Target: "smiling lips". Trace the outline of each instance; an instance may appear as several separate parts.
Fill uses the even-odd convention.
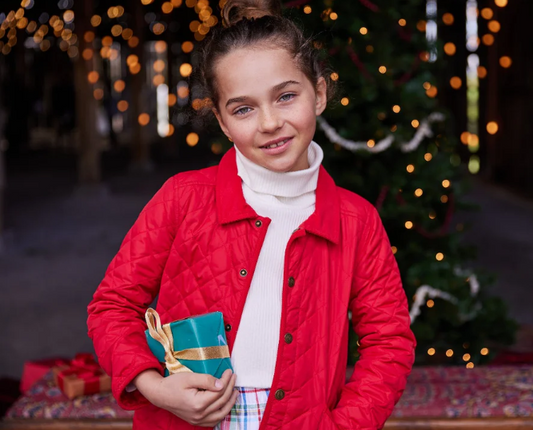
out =
[[[260,147],[262,149],[273,149],[282,146],[288,142],[292,138],[280,138],[282,139],[277,139],[268,143],[267,144]]]

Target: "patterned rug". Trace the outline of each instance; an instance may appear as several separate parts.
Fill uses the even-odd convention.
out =
[[[464,418],[499,417],[526,417],[533,416],[533,364],[516,366],[482,366],[471,369],[460,367],[417,367],[413,369],[403,396],[393,412],[393,417]],[[51,373],[48,373],[11,407],[7,414],[7,418],[37,418],[54,419],[104,418],[127,419],[132,418],[132,412],[125,411],[119,407],[110,393],[80,397],[71,401],[55,386]]]
[[[403,396],[393,412],[393,417],[432,417],[465,418],[496,417],[528,417],[533,416],[533,365],[524,365],[520,366],[481,366],[470,370],[463,367],[420,367],[413,369]]]
[[[52,372],[48,372],[43,378],[36,383],[19,399],[15,403],[8,411],[6,415],[6,419],[14,418],[37,419],[118,419],[123,418],[130,419],[133,415],[133,411],[125,411],[117,405],[116,401],[110,393],[105,393],[79,397],[73,400],[69,400],[55,384]]]

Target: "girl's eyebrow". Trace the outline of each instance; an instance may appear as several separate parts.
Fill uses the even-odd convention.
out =
[[[287,86],[293,84],[300,85],[300,82],[292,80],[289,80],[278,84],[272,88],[272,92],[276,92],[281,90]],[[226,108],[231,104],[236,103],[240,103],[245,101],[249,98],[246,96],[242,96],[238,97],[232,98],[228,100],[225,106]]]

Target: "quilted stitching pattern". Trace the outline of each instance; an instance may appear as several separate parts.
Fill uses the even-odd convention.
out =
[[[414,358],[414,339],[410,330],[407,303],[390,245],[376,210],[362,198],[345,190],[335,188],[330,178],[321,172],[317,192],[317,211],[294,236],[286,249],[285,278],[295,277],[295,287],[284,287],[283,308],[277,366],[272,389],[284,389],[286,394],[282,402],[270,397],[261,429],[376,429],[382,426],[402,392]],[[124,409],[136,409],[134,429],[190,429],[194,427],[167,412],[150,405],[138,391],[127,393],[124,389],[138,373],[149,368],[162,369],[147,347],[144,337],[144,310],[159,294],[157,308],[163,323],[206,312],[222,311],[225,321],[234,327],[227,335],[231,351],[254,268],[256,255],[262,244],[269,220],[263,218],[263,229],[253,226],[257,216],[245,206],[239,182],[234,180],[234,167],[227,159],[235,154],[228,153],[219,167],[179,174],[169,180],[147,205],[126,237],[89,306],[88,326],[101,364],[113,379],[113,394]],[[344,384],[347,355],[348,319],[346,314],[350,308],[353,316],[352,324],[361,338],[361,358],[349,383]],[[221,183],[230,188],[236,213],[220,213],[220,208],[231,208],[233,203],[217,204]],[[291,333],[295,341],[285,345],[284,333]],[[238,274],[243,268],[249,272],[244,278]]]

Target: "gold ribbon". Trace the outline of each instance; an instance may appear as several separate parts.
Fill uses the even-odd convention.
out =
[[[192,370],[182,364],[179,360],[202,360],[228,358],[230,357],[228,345],[187,349],[179,351],[174,351],[174,344],[172,332],[168,323],[162,326],[158,312],[151,308],[148,308],[145,314],[145,317],[149,332],[152,338],[160,342],[164,349],[165,353],[165,364],[170,374],[185,372],[192,372]]]

